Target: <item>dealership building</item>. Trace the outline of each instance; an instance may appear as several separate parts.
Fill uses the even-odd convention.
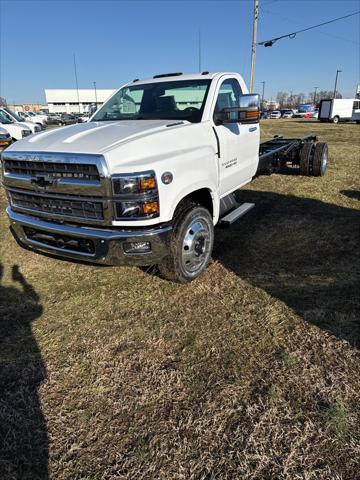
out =
[[[49,113],[86,113],[90,105],[95,104],[98,106],[102,105],[115,91],[115,89],[49,89],[45,89],[45,96],[48,107]]]

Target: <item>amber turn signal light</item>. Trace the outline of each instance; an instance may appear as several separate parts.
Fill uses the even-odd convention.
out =
[[[143,203],[143,207],[142,208],[143,212],[145,215],[157,213],[158,211],[158,202],[156,201],[152,201],[154,202]]]
[[[151,190],[156,188],[156,182],[155,177],[142,177],[144,178],[140,178],[140,180],[139,185],[141,190]]]
[[[259,111],[250,111],[246,112],[246,118],[257,118],[259,115]]]

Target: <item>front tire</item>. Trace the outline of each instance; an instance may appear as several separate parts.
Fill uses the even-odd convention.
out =
[[[180,283],[189,283],[200,275],[206,268],[210,261],[213,247],[214,237],[214,228],[212,218],[208,210],[189,199],[185,199],[179,205],[175,211],[173,225],[173,231],[170,246],[170,251],[168,256],[164,258],[159,267],[160,272],[164,278]]]
[[[337,124],[339,123],[340,119],[338,116],[336,116],[332,119],[332,123]]]

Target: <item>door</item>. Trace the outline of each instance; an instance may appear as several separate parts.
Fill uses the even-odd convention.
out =
[[[360,100],[356,101],[353,102],[352,116],[352,120],[358,122],[360,122]]]
[[[222,196],[235,190],[252,179],[257,170],[259,154],[259,124],[245,124],[237,123],[217,124],[214,120],[214,126],[219,142],[219,193]],[[214,113],[220,112],[224,108],[241,106],[241,97],[242,93],[240,85],[237,79],[230,78],[223,81],[219,88]]]

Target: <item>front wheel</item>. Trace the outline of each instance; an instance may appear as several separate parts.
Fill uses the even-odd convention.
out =
[[[159,265],[159,269],[162,276],[169,280],[181,283],[186,283],[190,282],[199,276],[206,268],[210,261],[213,247],[214,237],[214,228],[212,218],[208,210],[192,201],[185,198],[179,205],[174,215],[173,230],[170,247],[170,253]]]
[[[339,123],[340,118],[337,116],[336,116],[332,119],[332,123],[337,124]]]

